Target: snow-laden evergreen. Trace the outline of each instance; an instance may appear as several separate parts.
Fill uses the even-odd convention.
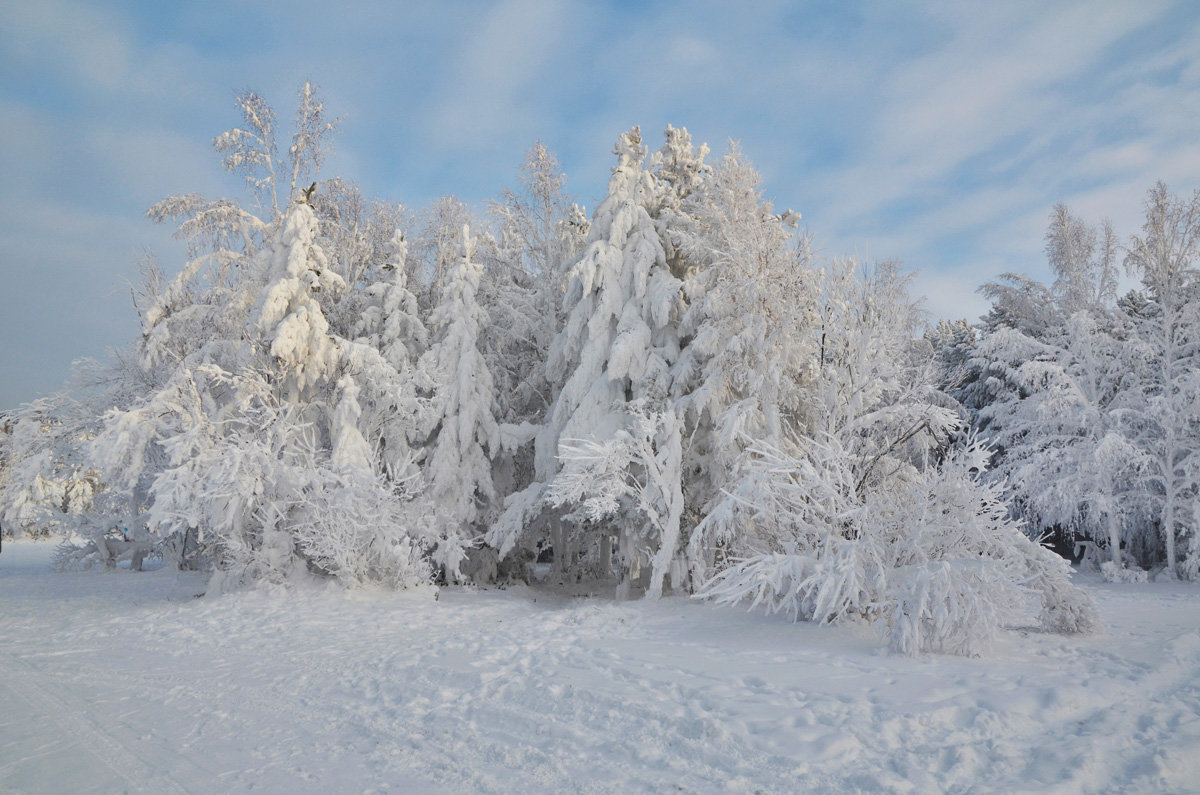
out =
[[[721,161],[706,183],[681,203],[690,222],[675,231],[674,249],[683,253],[689,265],[684,285],[688,305],[678,324],[684,347],[672,370],[673,395],[687,426],[684,456],[684,486],[690,508],[687,532],[722,500],[740,456],[752,439],[778,444],[788,426],[798,422],[806,404],[805,391],[813,376],[817,342],[811,333],[815,320],[817,279],[806,238],[790,235],[796,214],[777,216],[761,196],[760,178],[736,146]],[[703,543],[692,545],[687,563],[697,583],[703,580],[715,550]]]
[[[391,239],[390,248],[381,268],[381,280],[367,286],[359,320],[354,330],[361,335],[361,343],[347,346],[347,360],[351,369],[361,371],[364,387],[372,398],[362,422],[377,443],[377,457],[383,473],[394,479],[403,480],[420,476],[414,462],[419,446],[425,442],[425,405],[417,392],[429,386],[428,377],[418,367],[419,358],[428,347],[429,335],[420,315],[417,297],[408,288],[408,245],[403,233],[396,229]]]
[[[495,395],[492,378],[479,347],[480,338],[490,319],[477,300],[482,270],[474,259],[475,242],[466,226],[461,229],[461,253],[457,265],[448,271],[441,300],[429,318],[434,337],[430,348],[422,357],[418,366],[433,385],[429,420],[433,427],[425,459],[426,501],[439,537],[434,559],[450,580],[460,579],[462,563],[495,494],[491,472],[491,460],[499,451],[500,435],[494,412]]]
[[[653,217],[658,195],[655,179],[646,166],[647,150],[636,127],[620,136],[613,153],[617,156],[607,196],[593,214],[587,246],[573,267],[565,303],[568,310],[565,326],[551,348],[547,365],[550,381],[563,383],[536,438],[536,481],[510,500],[504,513],[486,539],[504,555],[509,554],[541,510],[546,487],[558,473],[563,446],[610,439],[634,421],[634,404],[653,412],[676,411],[670,402],[671,366],[680,352],[676,323],[681,306],[681,282],[668,268],[665,250]],[[661,593],[663,581],[678,542],[681,511],[660,506],[668,524],[660,527],[644,524],[636,512],[604,522],[562,524],[559,515],[551,519],[556,550],[579,550],[598,558],[597,570],[606,575],[612,535],[618,535],[620,580],[627,581],[645,568],[650,575],[650,593]],[[664,476],[671,481],[667,502],[677,502],[681,473],[677,470]],[[681,445],[680,435],[668,433],[662,444]],[[670,452],[667,459],[678,462],[682,456]]]
[[[330,267],[323,250],[317,242],[318,232],[316,216],[307,202],[297,201],[283,218],[283,222],[265,262],[266,285],[257,298],[252,314],[252,332],[261,335],[263,345],[275,361],[285,399],[292,403],[303,400],[328,381],[338,362],[339,354],[319,299],[322,293],[334,295],[346,287],[345,283]]]

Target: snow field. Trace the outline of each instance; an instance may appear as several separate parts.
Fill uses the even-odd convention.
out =
[[[1011,629],[983,659],[887,655],[868,626],[817,627],[671,597],[656,603],[580,599],[536,589],[347,593],[331,588],[244,592],[197,600],[203,579],[170,571],[52,573],[51,544],[7,542],[0,558],[0,792],[496,792],[529,791],[938,792],[942,791],[1187,792],[1200,788],[1200,618],[1195,585],[1177,583],[1119,586],[1086,579],[1106,620],[1101,635],[1082,638]]]

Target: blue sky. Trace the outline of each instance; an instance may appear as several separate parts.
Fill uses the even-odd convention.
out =
[[[240,182],[221,173],[210,141],[238,121],[232,98],[247,87],[264,94],[286,120],[304,79],[320,85],[330,111],[344,118],[327,172],[358,182],[368,194],[415,206],[446,193],[479,204],[511,184],[528,145],[539,138],[558,154],[574,194],[590,208],[603,196],[616,135],[639,123],[652,143],[669,122],[720,150],[734,137],[763,173],[769,197],[800,212],[822,252],[904,260],[934,315],[975,318],[985,308],[974,288],[1010,269],[1045,278],[1041,236],[1052,205],[1062,200],[1087,219],[1111,218],[1123,239],[1137,230],[1144,192],[1160,178],[1178,193],[1200,188],[1200,4],[1192,2],[1063,3],[715,2],[612,3],[540,0],[501,2],[254,3],[76,2],[72,0],[0,0],[0,356],[0,409],[57,389],[75,357],[100,356],[138,333],[128,294],[144,252],[152,248],[171,271],[185,256],[167,231],[143,219],[146,206],[171,193],[241,196]]]

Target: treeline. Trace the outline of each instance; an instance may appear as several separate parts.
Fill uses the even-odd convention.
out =
[[[651,152],[637,127],[620,136],[607,195],[589,217],[571,201],[555,158],[540,144],[530,149],[517,191],[505,192],[479,217],[450,197],[417,211],[366,199],[352,183],[318,174],[334,125],[309,85],[304,86],[287,155],[278,157],[274,112],[254,93],[239,98],[244,123],[214,140],[226,168],[245,175],[253,201],[174,196],[150,209],[151,218],[176,224],[192,257],[172,279],[151,262],[136,297],[142,337],[107,363],[83,365],[69,390],[18,409],[0,443],[0,516],[6,529],[82,537],[62,553],[64,567],[151,556],[211,572],[210,591],[319,576],[354,586],[526,580],[608,581],[624,596],[687,593],[785,611],[798,620],[875,620],[894,650],[972,653],[1036,597],[1046,628],[1077,633],[1095,625],[1094,607],[1069,581],[1069,564],[1035,541],[1047,525],[1104,542],[1119,577],[1130,559],[1154,566],[1172,547],[1145,540],[1172,526],[1179,574],[1195,573],[1195,402],[1182,368],[1193,332],[1164,331],[1169,367],[1156,358],[1154,329],[1168,329],[1165,281],[1117,301],[1110,279],[1118,248],[1061,212],[1052,231],[1051,262],[1061,279],[1049,288],[1014,276],[988,288],[995,307],[983,325],[944,324],[929,332],[897,266],[815,257],[793,211],[777,212],[761,195],[759,176],[736,147],[715,160],[682,129],[667,128],[663,145]],[[1174,250],[1149,224],[1129,260]],[[1195,315],[1194,256],[1169,254],[1189,273],[1181,318]],[[1123,384],[1081,382],[1084,358]],[[1152,459],[1166,438],[1173,447],[1162,464],[1177,477],[1156,476]],[[1176,212],[1184,204],[1156,189],[1150,206]],[[1135,391],[1148,409],[1130,414]]]
[[[1172,196],[1161,182],[1148,193],[1143,231],[1122,247],[1107,222],[1097,227],[1080,220],[1060,204],[1052,214],[1044,248],[1055,280],[1049,286],[1011,273],[981,288],[993,305],[981,324],[942,323],[929,334],[945,372],[948,391],[967,409],[973,426],[996,445],[994,478],[1001,479],[1032,532],[1047,532],[1068,546],[1082,539],[1101,548],[1094,556],[1110,579],[1143,580],[1149,568],[1194,580],[1200,575],[1200,296],[1200,192],[1188,198]],[[1118,288],[1121,267],[1141,285],[1123,294]]]

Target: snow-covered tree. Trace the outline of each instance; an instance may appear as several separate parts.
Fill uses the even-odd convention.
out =
[[[0,479],[0,524],[14,534],[44,535],[72,527],[81,514],[90,509],[102,485],[99,474],[87,459],[87,438],[94,431],[100,417],[88,406],[64,393],[36,400],[20,408],[11,420],[7,420],[4,436],[4,470]]]
[[[1200,504],[1200,273],[1200,191],[1189,198],[1172,197],[1161,182],[1148,195],[1143,233],[1133,239],[1125,264],[1141,278],[1148,302],[1134,318],[1142,367],[1138,369],[1140,398],[1136,411],[1136,442],[1145,455],[1147,495],[1162,535],[1168,572],[1173,576],[1179,571],[1178,540],[1188,539],[1182,570],[1190,579],[1200,577],[1200,526],[1195,507]]]
[[[1008,380],[1020,390],[1012,397],[994,402],[980,410],[992,440],[1004,450],[999,471],[1035,530],[1056,525],[1082,537],[1105,541],[1117,569],[1123,568],[1121,553],[1127,496],[1122,491],[1140,465],[1141,457],[1125,436],[1120,410],[1124,376],[1129,370],[1128,350],[1110,327],[1103,327],[1092,314],[1083,309],[1069,318],[1056,344],[1039,342],[1008,328],[989,334],[977,347],[977,355],[1006,370]]]
[[[214,588],[260,580],[277,582],[318,571],[352,584],[367,581],[399,584],[429,576],[423,557],[431,541],[418,532],[412,499],[420,484],[412,476],[409,437],[416,420],[402,422],[392,415],[390,398],[413,388],[388,357],[398,357],[382,316],[376,342],[385,344],[386,356],[370,340],[352,341],[330,325],[326,310],[351,288],[330,261],[321,241],[339,238],[324,235],[312,204],[315,186],[301,192],[268,222],[246,223],[241,248],[200,255],[158,293],[143,315],[147,364],[158,368],[156,380],[141,399],[109,416],[89,447],[113,494],[126,494],[163,547],[208,557],[215,571]],[[290,153],[293,179],[318,165],[328,126],[310,89],[302,92],[299,128]],[[266,125],[222,137],[239,156],[235,165],[249,163],[271,181],[278,170]],[[399,441],[383,454],[387,435]],[[250,103],[261,121],[261,105]],[[253,217],[230,212],[228,218]]]
[[[573,268],[566,298],[567,321],[551,349],[548,370],[550,379],[563,385],[536,440],[536,483],[509,500],[505,515],[491,530],[487,539],[505,556],[526,530],[528,521],[540,513],[545,485],[558,474],[560,445],[588,439],[605,440],[620,431],[630,419],[629,405],[641,400],[654,407],[667,406],[671,385],[670,368],[680,352],[676,324],[681,307],[681,282],[668,268],[664,248],[651,213],[658,200],[658,187],[646,164],[647,153],[638,127],[621,135],[614,150],[619,162],[610,177],[608,195],[594,213],[587,246]],[[555,553],[561,565],[565,550],[605,546],[604,537],[620,533],[622,579],[653,556],[661,538],[678,536],[678,526],[655,534],[638,519],[623,516],[595,527],[570,527],[574,540],[564,539],[561,526],[553,528]],[[653,581],[661,584],[664,571],[656,567],[650,574]],[[670,475],[677,484],[682,473]]]
[[[684,350],[673,367],[673,395],[686,422],[684,476],[692,526],[721,499],[739,457],[750,439],[779,442],[787,425],[798,421],[813,372],[816,349],[813,334],[817,280],[806,238],[793,238],[787,222],[761,196],[760,178],[735,145],[699,189],[689,194],[674,217],[689,220],[676,228],[674,248],[689,265],[683,288],[689,305],[678,324]],[[696,559],[691,566],[698,573],[705,563]]]
[[[508,423],[537,422],[546,413],[558,385],[548,382],[545,365],[551,345],[565,319],[563,301],[566,290],[569,266],[583,246],[587,232],[587,220],[565,192],[566,181],[553,154],[539,141],[528,152],[520,174],[521,192],[506,191],[489,208],[497,227],[497,252],[482,278],[481,301],[491,317],[493,331],[485,341],[485,354],[498,380],[498,396],[501,419]]]
[[[929,344],[917,335],[921,318],[919,305],[907,294],[911,277],[903,274],[895,263],[885,262],[864,271],[852,260],[827,262],[821,273],[817,310],[818,322],[812,332],[816,345],[817,367],[806,402],[802,428],[808,437],[839,439],[852,458],[859,492],[915,464],[922,464],[929,452],[945,446],[960,422],[960,407],[937,389],[937,372]]]
[[[14,462],[14,453],[12,445],[12,435],[14,422],[9,413],[0,411],[0,511],[3,511],[3,506],[7,501],[5,496],[14,478],[13,466]],[[3,523],[3,517],[0,515],[0,543],[4,536],[15,537],[15,529],[5,527]]]
[[[294,131],[288,153],[291,168],[289,196],[294,196],[309,179],[317,179],[326,158],[332,149],[332,140],[339,118],[329,119],[325,111],[324,104],[315,86],[306,81],[299,89]]]
[[[1065,204],[1057,204],[1053,210],[1045,239],[1045,250],[1048,263],[1056,278],[1051,288],[1056,304],[1062,315],[1068,317],[1080,311],[1091,311],[1100,306],[1111,306],[1116,299],[1118,275],[1117,270],[1118,244],[1110,222],[1104,220],[1099,231],[1072,214]]]
[[[653,204],[649,207],[663,243],[667,266],[676,278],[685,278],[695,258],[695,252],[685,251],[689,243],[693,244],[696,222],[695,214],[703,204],[702,192],[711,177],[714,168],[705,161],[710,151],[707,145],[694,146],[690,135],[685,128],[678,128],[668,125],[665,131],[663,147],[651,156],[648,163],[656,193]]]
[[[350,288],[336,306],[330,323],[341,334],[346,336],[357,321],[362,307],[355,299],[362,296],[362,289],[377,282],[390,280],[387,266],[393,254],[393,238],[403,219],[404,210],[399,204],[369,200],[358,186],[338,176],[320,182],[310,200],[322,231],[321,245],[332,267]]]
[[[363,310],[355,332],[367,337],[370,343],[399,371],[414,364],[428,346],[428,332],[420,318],[417,298],[408,288],[407,254],[408,246],[405,236],[400,230],[395,230],[391,239],[389,253],[381,269],[382,279],[365,289],[370,302]]]
[[[232,128],[216,137],[213,143],[216,150],[223,155],[222,164],[231,173],[241,173],[258,200],[260,214],[279,215],[278,174],[280,164],[277,160],[276,119],[274,110],[262,96],[252,91],[248,91],[238,96],[237,101],[244,122],[243,126]]]
[[[980,337],[977,329],[965,319],[951,321],[943,319],[926,330],[924,337],[930,344],[937,369],[937,384],[941,390],[954,397],[962,404],[974,421],[976,410],[981,406],[972,397],[980,392],[978,380],[981,374],[971,362],[974,347]]]
[[[1099,232],[1059,205],[1052,212],[1045,240],[1046,257],[1056,280],[1047,288],[1032,280],[1020,280],[1020,291],[989,284],[983,290],[994,302],[969,362],[970,378],[957,394],[974,410],[976,424],[998,448],[993,476],[1003,482],[1035,535],[1050,529],[1063,540],[1088,537],[1106,545],[1115,572],[1124,570],[1122,547],[1134,540],[1126,529],[1133,506],[1126,491],[1144,461],[1128,439],[1125,417],[1131,405],[1128,375],[1135,364],[1129,342],[1131,327],[1115,307],[1116,240],[1107,222]]]
[[[277,363],[280,381],[287,400],[294,401],[303,399],[330,379],[339,358],[339,351],[329,332],[329,325],[318,298],[323,293],[334,295],[346,286],[341,277],[332,270],[318,240],[318,225],[316,217],[307,201],[297,200],[289,210],[267,256],[262,257],[266,283],[253,308],[251,333],[261,335],[262,344]]]
[[[458,198],[448,195],[437,198],[427,207],[414,214],[410,227],[416,230],[410,255],[422,289],[422,304],[431,310],[436,305],[444,293],[446,279],[451,270],[455,268],[461,255],[461,231],[464,226],[478,228],[469,208]]]
[[[137,553],[137,565],[152,543],[140,514],[146,495],[138,489],[127,495],[114,493],[90,452],[93,439],[103,430],[110,412],[122,410],[139,400],[152,383],[135,352],[111,350],[109,362],[82,360],[75,364],[73,375],[64,390],[21,407],[12,416],[6,435],[6,475],[0,478],[0,525],[17,534],[83,536],[95,554],[92,559],[111,567],[119,555]]]
[[[635,555],[630,561],[631,571],[619,584],[617,598],[628,598],[633,581],[640,579],[642,565],[647,562],[650,576],[646,594],[652,598],[661,597],[666,577],[670,575],[673,588],[682,588],[687,572],[676,556],[685,501],[678,476],[682,465],[681,422],[673,408],[653,409],[643,401],[631,403],[626,425],[608,438],[562,441],[559,457],[562,468],[547,489],[546,503],[555,507],[574,506],[569,518],[580,523],[604,523],[616,518],[623,519],[621,544],[633,546],[643,540],[629,530],[631,513],[644,523],[641,533],[652,543],[649,561]],[[611,536],[605,534],[600,537],[600,562],[608,563],[611,553]]]
[[[864,272],[851,261],[833,261],[813,275],[819,287],[811,331],[816,365],[797,405],[802,409],[778,440],[756,439],[741,459],[726,493],[695,529],[689,544],[716,550],[703,594],[729,603],[745,599],[810,620],[882,619],[894,649],[908,653],[931,649],[973,654],[1003,618],[1012,616],[1024,583],[1044,575],[1050,614],[1071,613],[1070,630],[1084,629],[1092,621],[1090,607],[1069,587],[1063,562],[1021,535],[996,484],[980,480],[988,454],[980,445],[961,441],[964,418],[960,407],[937,388],[938,371],[930,344],[917,336],[919,313],[907,293],[907,279],[889,263]]]
[[[495,397],[492,377],[478,345],[489,319],[477,300],[482,269],[474,259],[474,242],[467,227],[463,226],[459,261],[446,275],[444,292],[430,319],[433,335],[431,347],[421,358],[420,367],[432,382],[431,434],[425,457],[426,495],[439,532],[435,561],[450,579],[459,579],[467,547],[474,543],[478,524],[495,496],[490,463],[499,451],[500,433],[494,414]]]
[[[424,408],[418,392],[429,386],[427,377],[417,369],[417,362],[429,345],[428,331],[420,318],[417,298],[407,287],[407,243],[404,235],[398,229],[393,235],[390,254],[380,269],[381,280],[365,288],[361,316],[355,330],[366,343],[366,347],[347,346],[347,358],[353,361],[350,368],[363,371],[364,388],[372,397],[362,423],[372,430],[368,435],[378,440],[379,458],[384,472],[397,479],[415,475],[413,464],[415,449],[425,441]]]
[[[790,614],[794,620],[833,622],[863,619],[882,627],[892,650],[906,654],[932,651],[977,655],[1003,624],[1021,617],[1027,593],[1041,597],[1041,624],[1052,631],[1087,632],[1095,627],[1095,609],[1086,595],[1070,584],[1068,563],[1027,538],[1012,518],[1000,487],[981,480],[988,452],[972,439],[958,444],[940,464],[892,478],[865,492],[859,489],[854,457],[834,437],[821,441],[801,441],[784,450],[766,445],[753,447],[736,495],[755,544],[707,583],[700,595],[723,603],[744,603]]]

